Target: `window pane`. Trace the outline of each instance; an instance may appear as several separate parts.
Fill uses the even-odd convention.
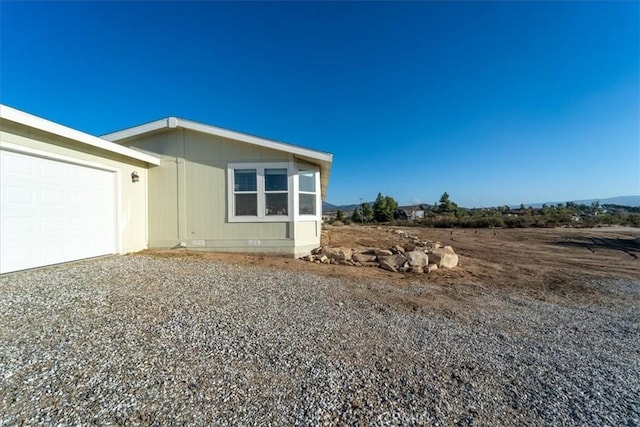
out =
[[[316,196],[313,194],[299,194],[299,215],[316,215]]]
[[[276,193],[274,194],[266,194],[266,215],[288,215],[288,193]]]
[[[257,216],[257,194],[235,194],[235,215],[240,216]]]
[[[265,191],[288,191],[287,169],[265,169]]]
[[[315,172],[311,171],[299,170],[299,181],[300,191],[309,192],[315,192]]]
[[[234,169],[234,191],[256,191],[257,189],[256,169]]]

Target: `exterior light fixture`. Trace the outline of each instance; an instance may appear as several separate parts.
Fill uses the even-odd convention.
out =
[[[139,176],[137,172],[135,171],[134,170],[131,174],[131,179],[133,183],[135,183],[139,181]]]

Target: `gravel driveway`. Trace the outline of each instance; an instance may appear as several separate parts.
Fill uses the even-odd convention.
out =
[[[465,318],[449,317],[438,311],[405,311],[358,297],[353,287],[366,286],[319,276],[222,264],[195,258],[157,258],[150,256],[121,256],[0,276],[0,421],[2,425],[32,424],[344,425],[640,425],[640,283],[620,280],[589,284],[607,297],[591,304],[550,303],[496,290],[486,291],[487,309],[471,310]],[[374,284],[389,293],[416,292],[416,288]]]

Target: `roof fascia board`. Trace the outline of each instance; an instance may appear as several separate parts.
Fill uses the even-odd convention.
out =
[[[124,140],[138,135],[149,133],[153,132],[157,130],[166,128],[175,127],[176,126],[170,126],[170,119],[161,119],[130,128],[103,135],[100,138],[113,142]]]
[[[79,142],[114,153],[155,165],[159,165],[161,160],[157,157],[143,153],[85,133],[47,120],[27,113],[2,104],[0,104],[0,118],[56,135]]]
[[[269,140],[262,138],[209,125],[199,123],[174,117],[170,117],[152,122],[104,135],[101,137],[107,140],[115,142],[120,141],[164,128],[173,128],[180,127],[186,129],[231,139],[256,145],[302,156],[317,160],[331,163],[333,159],[332,154],[309,149],[288,144]]]

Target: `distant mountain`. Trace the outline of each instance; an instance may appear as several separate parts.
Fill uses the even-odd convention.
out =
[[[341,205],[335,205],[325,202],[323,202],[322,208],[323,212],[338,212],[336,211],[340,210],[343,212],[347,212],[351,213],[354,209],[358,208],[361,204]],[[367,202],[372,206],[373,202]]]
[[[609,204],[634,207],[640,207],[640,195],[632,195],[628,196],[620,196],[607,198],[597,199],[570,200],[559,202],[551,202],[523,203],[527,207],[541,208],[543,204],[550,205],[556,205],[559,203],[573,202],[579,204],[590,205],[595,202],[599,202],[600,205]],[[330,203],[323,202],[322,208],[324,212],[337,212],[339,209],[345,213],[351,213],[354,209],[358,208],[361,204],[339,205],[334,205]],[[400,208],[407,209],[418,210],[421,205],[414,205],[410,206],[403,206]],[[513,208],[519,208],[520,204],[511,206]],[[373,201],[369,202],[369,204],[373,206]],[[424,206],[428,206],[426,203]]]
[[[323,202],[322,205],[322,211],[325,212],[334,212],[340,209],[340,210],[342,209],[338,206],[327,202]]]
[[[524,205],[528,207],[532,207],[537,208],[542,207],[543,204],[550,205],[556,205],[559,203],[565,203],[568,201],[580,204],[590,205],[595,202],[599,202],[600,205],[609,204],[622,205],[620,206],[640,207],[640,195],[632,195],[630,196],[619,196],[607,198],[597,199],[571,200],[564,201],[560,202],[549,202],[533,203],[529,204],[525,203]],[[515,208],[519,207],[519,205],[514,205]]]

